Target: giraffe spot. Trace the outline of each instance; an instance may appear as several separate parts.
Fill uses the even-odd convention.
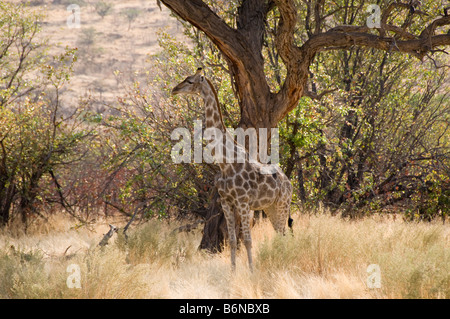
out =
[[[235,178],[235,185],[239,187],[241,187],[242,186],[244,182],[243,178],[239,175],[238,174]]]
[[[229,203],[233,202],[233,198],[234,199],[231,195],[226,195],[225,197],[225,201],[227,201]]]
[[[245,172],[242,172],[242,176],[244,180],[248,180],[249,176],[248,172],[247,171],[243,171]]]
[[[247,190],[250,188],[250,185],[248,181],[245,181],[243,185],[243,188]]]
[[[218,113],[214,113],[214,117],[213,118],[216,123],[220,121],[220,118]]]
[[[270,204],[272,203],[272,199],[270,198],[262,198],[260,202],[260,203],[262,207],[266,207]]]
[[[274,188],[276,187],[276,181],[272,178],[274,177],[268,176],[267,175],[266,181],[267,179],[267,183],[269,187]]]
[[[206,127],[213,127],[213,123],[214,124],[212,120],[207,120],[206,123]]]
[[[272,190],[268,190],[266,194],[267,197],[269,198],[273,198],[274,196],[274,192]]]
[[[259,193],[261,197],[265,197],[268,190],[268,186],[266,184],[262,184],[259,189]]]
[[[213,109],[209,108],[207,108],[206,111],[206,117],[208,118],[212,117],[213,113]]]
[[[233,166],[236,166],[234,167],[235,169],[235,173],[239,173],[243,170],[244,166],[244,164],[242,163],[237,163]]]
[[[237,188],[236,191],[238,196],[244,196],[246,193],[246,191],[242,188]]]
[[[249,174],[249,178],[253,180],[257,179],[256,178],[256,176],[255,172],[251,171]]]
[[[225,171],[225,174],[230,175],[234,175],[235,172],[233,167],[232,165],[228,165],[228,166]]]
[[[261,174],[258,174],[257,179],[259,184],[260,183],[265,183],[265,175]]]

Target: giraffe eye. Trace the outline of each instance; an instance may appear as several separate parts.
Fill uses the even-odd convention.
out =
[[[189,84],[193,84],[193,82],[189,80],[185,81]]]

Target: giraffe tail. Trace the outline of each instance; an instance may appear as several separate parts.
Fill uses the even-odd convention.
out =
[[[290,227],[291,233],[293,230],[293,223],[294,221],[291,217],[291,215],[289,211],[288,224],[289,229]]]

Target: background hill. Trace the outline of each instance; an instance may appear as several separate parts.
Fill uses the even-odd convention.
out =
[[[53,1],[37,0],[30,3],[35,8],[43,9],[45,14],[41,36],[47,38],[52,47],[52,53],[62,51],[66,46],[78,48],[78,58],[70,84],[64,95],[64,102],[70,104],[77,101],[79,96],[90,93],[97,101],[99,111],[102,111],[101,102],[112,102],[123,90],[114,72],[119,71],[130,79],[136,79],[137,75],[135,71],[145,69],[148,57],[161,50],[157,40],[157,32],[162,30],[175,37],[182,38],[182,28],[180,23],[170,15],[170,10],[163,6],[158,8],[156,1],[129,1],[58,0]],[[74,3],[80,6],[80,28],[69,28],[68,23],[73,16],[72,12],[66,9]]]

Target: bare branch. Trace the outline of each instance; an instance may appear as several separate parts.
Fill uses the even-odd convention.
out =
[[[436,28],[446,25],[450,25],[450,16],[443,16],[445,17],[438,18],[434,20],[431,24],[424,29],[420,35],[420,38],[425,39],[431,37],[435,32]]]
[[[437,47],[445,45],[450,45],[450,35],[437,35],[426,38],[403,40],[395,40],[394,38],[382,37],[373,34],[358,32],[339,32],[330,30],[324,33],[314,36],[307,41],[302,47],[303,50],[310,51],[310,54],[319,52],[329,47],[349,48],[356,45],[361,46],[388,51],[394,47],[396,51],[412,54],[421,60],[430,51]],[[450,17],[447,22],[450,25]]]
[[[289,69],[289,64],[291,64],[297,55],[297,49],[294,43],[294,33],[295,27],[297,20],[297,11],[294,4],[292,0],[276,0],[275,2],[279,10],[281,15],[277,31],[276,38],[276,43],[277,49],[283,61]]]
[[[409,40],[416,39],[417,37],[401,28],[390,24],[382,24],[382,28],[380,28],[384,31],[388,31],[396,33],[400,38],[404,38]],[[381,33],[379,34],[383,34],[385,33]]]
[[[99,246],[102,247],[107,245],[109,240],[113,235],[115,233],[119,230],[118,229],[116,226],[109,224],[110,228],[111,229],[107,232],[99,243]]]
[[[286,78],[282,88],[277,95],[277,102],[273,111],[273,115],[277,120],[281,119],[289,112],[293,109],[303,93],[308,77],[309,59],[302,55],[308,52],[303,52],[294,44],[294,32],[297,20],[297,10],[292,0],[276,0],[275,2],[281,14],[279,25],[275,39],[278,52],[286,66],[287,70]],[[308,57],[312,60],[313,56]]]
[[[186,0],[182,1],[176,0],[161,0],[162,3],[184,20],[195,26],[206,34],[218,47],[218,48],[230,58],[236,57],[245,52],[246,48],[239,45],[236,41],[238,38],[238,32],[229,26],[201,0]]]
[[[387,24],[387,21],[391,14],[394,9],[403,9],[410,10],[410,5],[407,3],[403,3],[395,1],[395,2],[390,3],[388,7],[384,11],[382,14],[381,19],[381,24]],[[428,14],[424,12],[419,10],[415,10],[412,14],[423,15],[428,15]]]
[[[331,90],[326,90],[322,92],[319,94],[312,91],[306,90],[303,92],[303,96],[306,97],[308,97],[314,100],[319,101],[326,95],[330,93],[332,93],[338,90],[339,89],[329,89]]]

